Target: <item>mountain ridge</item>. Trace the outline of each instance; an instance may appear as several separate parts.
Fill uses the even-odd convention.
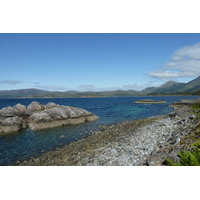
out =
[[[152,87],[144,88],[146,89],[140,91],[132,90],[122,90],[106,91],[94,92],[92,91],[82,92],[74,90],[64,91],[66,92],[53,91],[55,92],[42,90],[35,88],[26,89],[10,90],[4,90],[0,91],[0,98],[41,98],[72,97],[114,97],[131,96],[135,96],[162,95],[200,95],[200,76],[192,80],[187,83],[182,83],[173,81],[169,81],[158,87]]]

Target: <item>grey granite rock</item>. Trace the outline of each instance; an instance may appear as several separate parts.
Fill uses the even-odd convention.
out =
[[[46,109],[48,109],[58,106],[54,103],[52,102],[48,102],[50,103],[46,104],[45,108],[46,106]]]
[[[45,109],[45,106],[44,106],[38,102],[34,101],[27,107],[27,109],[25,113],[26,115],[30,115],[34,113],[35,112],[39,112]]]
[[[10,126],[19,125],[23,122],[23,118],[17,116],[15,117],[11,117],[5,118],[2,122],[2,126]]]
[[[49,103],[45,106],[39,103],[34,101],[27,108],[23,105],[19,104],[13,107],[7,107],[0,110],[0,133],[3,133],[17,131],[24,129],[27,127],[33,130],[38,130],[68,125],[73,125],[81,123],[93,121],[98,119],[98,117],[90,112],[86,111],[86,110],[69,106],[61,106],[54,103]]]
[[[30,116],[30,120],[36,122],[34,123],[39,123],[50,122],[54,120],[51,116],[46,113],[47,112],[41,111],[43,112],[38,112],[34,113]]]
[[[14,132],[19,131],[26,128],[27,126],[27,124],[25,120],[21,117],[16,116],[14,117],[1,118],[0,123],[0,134],[4,134],[8,132]]]
[[[55,107],[48,109],[44,111],[44,112],[50,116],[53,120],[62,120],[70,117],[68,112],[67,112],[65,108],[61,107]]]
[[[7,106],[9,107],[6,107],[0,110],[0,117],[12,117],[16,116],[15,113],[15,111],[13,107]]]
[[[15,115],[19,116],[23,115],[26,111],[26,106],[19,104],[18,104],[14,106],[14,111]]]

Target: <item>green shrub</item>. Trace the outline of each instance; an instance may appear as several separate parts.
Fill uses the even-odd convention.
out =
[[[192,111],[196,114],[199,119],[200,117],[200,103],[197,103],[192,106]]]
[[[192,151],[186,151],[182,152],[178,151],[180,152],[178,153],[180,157],[180,162],[178,163],[173,162],[171,159],[167,158],[166,159],[168,165],[173,166],[200,166],[200,141],[197,142],[191,145],[194,147]]]

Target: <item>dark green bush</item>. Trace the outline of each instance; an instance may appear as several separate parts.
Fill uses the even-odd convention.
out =
[[[200,117],[200,103],[197,103],[192,106],[192,111],[196,114],[199,119]]]
[[[192,151],[188,151],[180,152],[179,150],[180,162],[178,163],[176,163],[171,160],[172,159],[166,158],[166,160],[168,165],[173,166],[200,166],[200,141],[197,142],[191,145],[194,147]]]

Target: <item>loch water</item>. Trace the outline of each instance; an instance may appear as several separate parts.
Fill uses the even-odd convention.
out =
[[[0,136],[0,165],[11,165],[19,160],[22,161],[31,157],[39,154],[42,152],[51,150],[56,148],[70,143],[70,142],[78,140],[85,136],[89,134],[93,131],[98,129],[100,125],[104,125],[111,124],[123,121],[138,119],[156,116],[166,114],[172,112],[172,108],[168,106],[174,102],[184,99],[193,99],[200,98],[197,96],[157,96],[155,97],[118,97],[96,98],[63,98],[17,99],[0,99],[0,110],[4,107],[10,106],[14,106],[18,103],[27,106],[33,101],[37,101],[45,105],[50,102],[53,102],[60,105],[72,106],[82,108],[87,110],[93,113],[99,117],[97,121],[88,123],[71,126],[68,126],[38,131],[26,130],[17,133],[13,133]],[[135,101],[148,98],[152,99],[156,101],[165,101],[168,103],[162,104],[138,104],[134,103]]]

